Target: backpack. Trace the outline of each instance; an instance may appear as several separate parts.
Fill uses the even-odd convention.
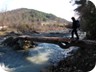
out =
[[[76,27],[79,28],[80,27],[80,23],[79,20],[76,20]]]

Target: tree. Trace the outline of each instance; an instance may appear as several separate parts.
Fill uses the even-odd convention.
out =
[[[2,10],[0,13],[1,15],[0,20],[0,24],[2,27],[3,28],[5,24],[6,23],[8,23],[6,21],[7,17],[6,19],[7,13],[6,15],[6,10]]]
[[[74,10],[78,13],[78,14],[81,21],[81,28],[85,31],[87,32],[87,38],[90,39],[95,39],[96,41],[96,31],[95,33],[96,29],[96,9],[94,3],[88,0],[74,0],[75,4],[79,6]]]

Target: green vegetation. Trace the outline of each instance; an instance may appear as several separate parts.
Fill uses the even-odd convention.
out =
[[[64,19],[54,16],[56,15],[46,13],[39,11],[31,9],[22,8],[20,9],[13,10],[11,11],[7,11],[0,13],[0,25],[3,26],[7,25],[8,27],[14,29],[18,31],[24,32],[37,31],[48,31],[51,26],[51,30],[54,29],[58,29],[58,27],[64,29],[64,26],[67,22],[68,24],[68,21]]]
[[[96,9],[94,3],[90,2],[92,1],[86,0],[73,0],[75,1],[75,5],[76,4],[79,6],[75,9],[76,13],[77,11],[80,16],[81,24],[83,30],[87,32],[87,35],[88,39],[95,39],[96,41]]]

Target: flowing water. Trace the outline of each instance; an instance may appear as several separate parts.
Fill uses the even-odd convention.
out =
[[[71,55],[73,55],[69,52],[74,52],[79,49],[77,48],[79,47],[71,47],[67,49],[63,49],[58,46],[58,45],[46,43],[38,43],[38,46],[34,48],[30,49],[27,51],[15,51],[8,47],[2,48],[4,47],[0,47],[0,72],[39,72],[46,67],[51,65],[55,65],[61,60]]]

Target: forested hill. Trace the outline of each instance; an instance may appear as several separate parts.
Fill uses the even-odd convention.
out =
[[[45,30],[43,31],[52,30],[57,30],[55,29],[60,30],[64,29],[64,26],[69,23],[68,21],[62,18],[56,16],[52,14],[46,13],[32,9],[22,8],[18,9],[17,9],[9,11],[5,11],[0,13],[0,26],[5,26],[6,25],[11,28],[15,29],[19,29],[20,31],[29,30],[27,31],[35,29],[36,30],[40,31],[43,30],[41,31]]]
[[[57,21],[63,23],[61,22],[67,23],[68,21],[64,19],[54,16],[56,15],[46,13],[32,9],[22,8],[18,9],[16,9],[11,11],[7,11],[2,14],[3,13],[0,13],[0,17],[2,17],[2,15],[5,16],[7,21],[12,21],[10,22],[16,21],[14,22],[22,20],[20,21],[25,21],[28,22],[26,21],[31,22],[36,22],[40,21],[38,22],[44,21],[42,22],[51,21]]]
[[[37,20],[35,21],[41,20],[42,21],[55,20],[59,20],[65,22],[63,21],[67,22],[66,21],[65,19],[61,19],[61,18],[54,16],[56,15],[46,13],[32,9],[21,8],[21,9],[14,10],[11,12],[17,13],[21,13],[21,17],[26,17],[24,18],[28,17],[34,20],[34,21]]]

